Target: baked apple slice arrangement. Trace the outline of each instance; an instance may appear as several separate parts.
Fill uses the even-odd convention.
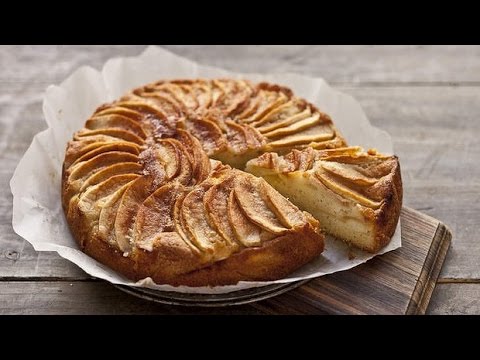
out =
[[[234,284],[240,281],[274,280],[284,277],[321,254],[324,248],[324,231],[368,251],[376,252],[389,241],[398,220],[402,195],[399,166],[396,158],[348,146],[328,116],[284,87],[263,83],[255,84],[239,79],[159,81],[133,90],[116,102],[100,106],[67,146],[62,181],[62,203],[73,234],[84,252],[135,281],[148,277],[159,284],[206,286]]]
[[[284,156],[273,153],[267,153],[247,163],[246,171],[264,178],[283,195],[318,219],[323,229],[333,235],[369,252],[376,252],[389,241],[395,230],[402,200],[402,188],[399,162],[395,156],[385,156],[373,151],[365,152],[359,146],[329,150],[316,150],[309,148],[302,151],[295,150]]]

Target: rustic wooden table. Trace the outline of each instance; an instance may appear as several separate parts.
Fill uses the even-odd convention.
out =
[[[423,212],[447,224],[453,232],[452,245],[428,309],[429,314],[480,314],[480,244],[477,233],[480,220],[480,140],[480,47],[476,46],[185,46],[167,46],[169,50],[202,63],[240,71],[284,71],[324,77],[330,84],[356,97],[361,103],[372,123],[386,130],[392,135],[396,151],[401,160],[404,185],[404,205]],[[30,244],[15,234],[11,226],[12,204],[9,181],[18,162],[36,133],[46,128],[42,113],[42,95],[48,85],[60,82],[79,66],[88,64],[99,69],[107,58],[115,56],[138,55],[145,46],[1,46],[0,54],[0,314],[104,314],[213,313],[204,309],[185,309],[158,305],[127,295],[108,284],[91,278],[73,264],[53,253],[35,252]],[[246,306],[220,309],[214,313],[260,313],[256,307]]]

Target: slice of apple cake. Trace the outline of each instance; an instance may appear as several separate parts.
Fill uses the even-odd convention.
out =
[[[385,156],[373,150],[365,151],[358,146],[326,150],[316,150],[309,148],[302,150],[295,150],[284,156],[273,153],[267,153],[247,163],[246,171],[262,177],[277,190],[300,208],[307,211],[320,221],[321,227],[328,233],[369,252],[376,252],[388,243],[396,228],[402,203],[402,186],[399,163],[396,156]]]

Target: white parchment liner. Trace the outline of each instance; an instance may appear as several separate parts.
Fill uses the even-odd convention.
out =
[[[13,199],[13,227],[16,233],[31,243],[36,251],[55,251],[61,256],[76,264],[90,275],[118,284],[146,287],[159,290],[198,293],[225,293],[237,290],[277,283],[287,283],[349,269],[371,259],[374,255],[349,248],[340,241],[327,237],[326,249],[322,255],[284,279],[268,282],[241,282],[236,285],[195,288],[182,286],[156,285],[148,278],[135,283],[111,270],[80,251],[69,231],[61,205],[60,194],[61,171],[66,143],[100,104],[116,99],[130,89],[159,79],[232,77],[249,79],[255,81],[269,81],[290,87],[298,95],[305,98],[330,115],[349,144],[375,148],[384,153],[393,153],[392,141],[388,133],[372,126],[357,101],[350,96],[332,88],[322,79],[287,73],[273,74],[240,74],[213,67],[203,66],[158,47],[150,46],[138,57],[113,58],[107,61],[101,72],[89,67],[82,67],[76,71],[59,86],[52,85],[47,88],[42,108],[49,128],[36,135],[17,167],[10,183]],[[391,251],[401,246],[400,222],[392,240],[380,253]]]

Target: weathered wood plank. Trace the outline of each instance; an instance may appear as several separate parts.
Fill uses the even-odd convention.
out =
[[[134,46],[130,45],[118,46],[98,45],[94,46],[90,45],[84,46],[76,45],[72,46],[52,45],[47,46],[33,45],[11,45],[0,47],[0,88],[7,88],[13,84],[22,84],[26,90],[34,83],[45,86],[58,83],[62,81],[71,73],[81,66],[88,65],[100,70],[106,60],[112,57],[121,56],[135,56],[142,52],[145,46]]]
[[[227,308],[218,308],[213,310],[204,308],[187,308],[161,305],[128,295],[109,284],[98,281],[75,281],[71,282],[59,281],[33,281],[11,282],[0,282],[0,314],[14,314],[31,315],[35,314],[50,315],[56,314],[69,315],[87,314],[91,315],[106,314],[256,314],[260,312],[249,306],[243,306]]]
[[[424,184],[408,188],[406,196],[406,204],[448,224],[452,231],[453,235],[452,245],[440,276],[443,278],[464,279],[480,279],[479,261],[480,247],[478,243],[478,220],[480,212],[480,185],[464,186],[448,186]]]
[[[458,315],[480,315],[480,283],[467,283],[463,284],[451,283],[441,283],[437,285],[431,300],[427,314],[444,315],[446,314],[451,315],[457,314]]]
[[[223,309],[188,309],[159,305],[125,294],[112,286],[99,282],[76,281],[72,282],[57,282],[0,282],[0,314],[164,314],[187,313],[196,314],[242,314],[246,313],[253,314],[263,313],[264,307],[262,311],[248,305]],[[480,314],[480,284],[437,284],[427,311],[428,314]],[[305,313],[313,313],[314,307],[305,302],[303,309],[296,314]],[[278,300],[274,299],[269,300],[268,307],[273,311]],[[317,310],[317,314],[322,313]]]
[[[173,52],[205,64],[223,67],[232,70],[250,72],[296,72],[308,75],[321,76],[333,83],[439,83],[476,83],[480,81],[480,46],[374,46],[370,45],[346,46],[312,46],[298,45],[256,46],[171,45],[164,47]],[[105,60],[113,56],[134,56],[141,52],[146,46],[103,46],[3,46],[0,50],[0,63],[2,70],[1,83],[20,82],[30,83],[32,79],[46,84],[58,82],[82,64],[100,68]]]
[[[221,314],[236,314],[277,313],[279,307],[284,305],[284,299],[274,298],[261,303],[261,310],[257,309],[255,305],[212,310],[200,309],[185,309],[158,305],[128,295],[102,282],[92,282],[74,281],[70,282],[56,281],[25,282],[0,282],[0,314],[161,314],[188,313]],[[437,285],[429,305],[427,314],[480,314],[480,284],[446,284],[442,283]],[[315,303],[308,303],[308,293],[303,299],[302,308],[295,311],[291,310],[289,314],[320,314],[324,313],[317,308]],[[298,293],[297,298],[302,299]]]
[[[476,46],[367,46],[313,46],[309,45],[289,46],[285,45],[273,46],[197,46],[167,46],[168,49],[180,55],[188,57],[201,63],[228,68],[233,70],[249,72],[295,72],[307,75],[320,76],[333,83],[414,83],[418,84],[431,82],[442,83],[470,83],[480,81],[480,47]]]

